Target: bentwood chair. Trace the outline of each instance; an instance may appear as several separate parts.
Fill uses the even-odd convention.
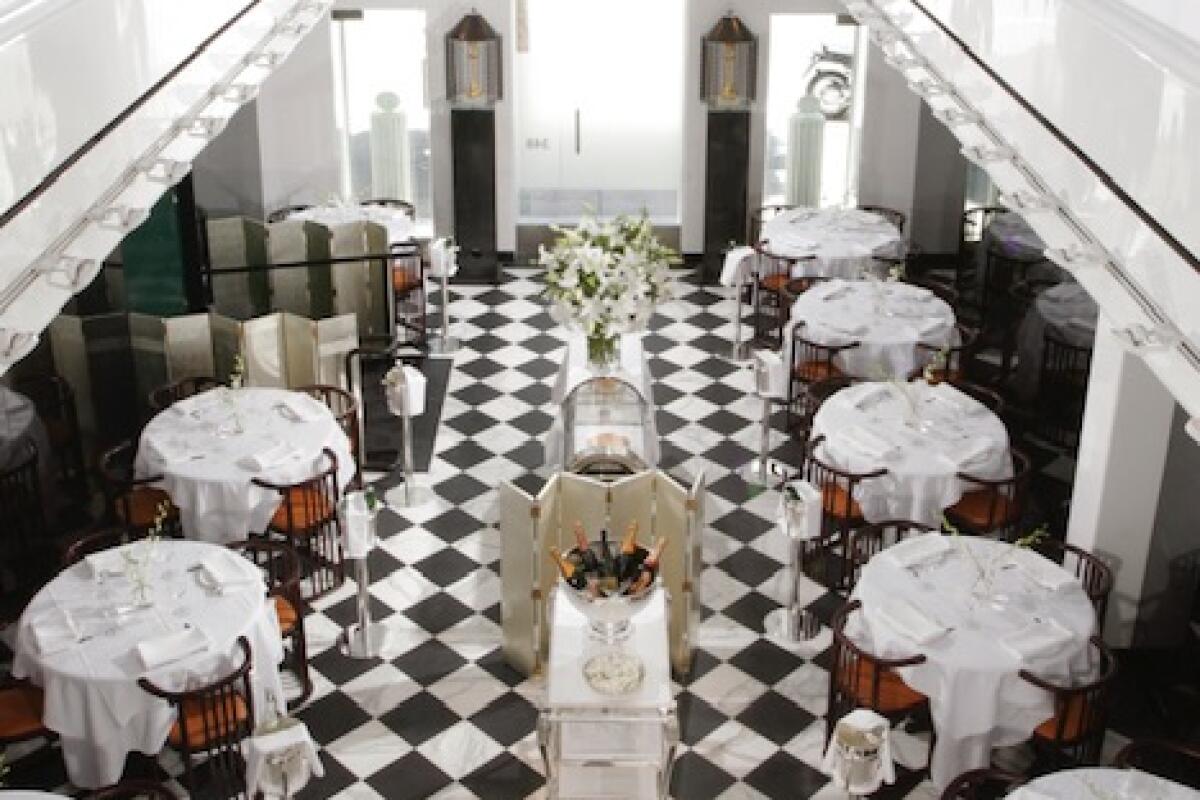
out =
[[[1110,567],[1097,556],[1082,549],[1075,545],[1053,539],[1045,539],[1035,545],[1036,550],[1043,555],[1061,565],[1063,569],[1077,577],[1095,609],[1099,628],[1102,630],[1106,613],[1108,599],[1114,584],[1114,576]]]
[[[162,534],[181,539],[182,531],[179,509],[175,506],[168,493],[154,484],[162,480],[162,475],[155,474],[138,477],[134,468],[135,450],[132,441],[125,441],[101,454],[99,469],[109,520],[124,527],[132,539],[139,539],[149,534],[161,509],[166,515],[162,523]]]
[[[903,233],[906,220],[906,215],[902,212],[898,210],[886,207],[875,205],[859,205],[859,210],[875,214],[881,217],[896,227],[899,232]]]
[[[1033,734],[1035,749],[1043,756],[1050,770],[1097,764],[1105,735],[1110,692],[1117,670],[1117,662],[1102,640],[1095,636],[1090,639],[1090,645],[1097,657],[1091,662],[1098,665],[1094,676],[1077,685],[1061,684],[1022,668],[1018,674],[1023,680],[1050,693],[1054,702],[1054,715],[1036,728]]]
[[[62,568],[67,569],[90,555],[120,546],[129,541],[128,531],[123,527],[109,527],[88,532],[77,538],[67,547],[62,560]]]
[[[184,764],[184,782],[193,796],[205,796],[246,798],[245,766],[240,744],[253,733],[255,722],[250,675],[252,662],[250,645],[245,637],[239,637],[236,643],[241,662],[227,674],[206,685],[181,691],[167,690],[142,677],[137,683],[143,690],[170,703],[177,711],[177,718],[168,735],[168,745],[179,752]],[[199,758],[204,762],[203,776],[204,784],[199,783],[201,773],[193,762]]]
[[[791,330],[791,361],[789,365],[789,373],[786,426],[789,431],[793,429],[793,417],[796,412],[803,418],[808,410],[803,405],[808,399],[806,391],[823,380],[846,377],[835,361],[838,355],[860,346],[860,342],[854,341],[836,345],[821,344],[806,337],[806,325],[798,322]]]
[[[151,412],[155,414],[164,410],[179,401],[195,395],[222,386],[221,382],[212,377],[200,376],[192,376],[183,378],[156,388],[149,393],[148,402]]]
[[[1091,348],[1075,346],[1059,338],[1053,331],[1048,329],[1043,338],[1043,356],[1037,392],[1035,430],[1040,437],[1052,443],[1073,451],[1078,448],[1091,361]]]
[[[825,440],[822,435],[808,442],[800,475],[819,490],[822,496],[822,531],[818,538],[805,544],[800,553],[800,569],[814,579],[823,578],[827,587],[841,590],[848,586],[850,576],[846,574],[846,550],[850,545],[851,531],[866,524],[856,494],[865,482],[881,478],[889,472],[886,468],[860,473],[840,469],[828,463],[820,455]]]
[[[763,224],[782,214],[799,208],[799,206],[787,204],[771,204],[757,208],[749,214],[746,243],[752,246],[758,243],[761,237]]]
[[[299,555],[289,543],[261,539],[252,539],[231,543],[227,547],[253,562],[264,575],[268,595],[275,608],[281,635],[290,645],[289,665],[301,683],[302,693],[288,703],[290,709],[303,704],[311,694],[313,686],[309,669],[305,628],[303,622],[306,606],[301,594],[301,568]]]
[[[978,331],[959,322],[955,327],[956,331],[955,342],[947,347],[942,347],[924,342],[918,341],[916,346],[919,365],[930,365],[927,373],[931,383],[946,381],[956,382],[966,379],[968,370],[975,353]]]
[[[1113,764],[1120,769],[1134,769],[1164,778],[1194,789],[1200,789],[1200,746],[1186,744],[1158,739],[1138,739],[1129,743],[1119,751]]]
[[[904,520],[891,520],[882,522],[866,524],[852,531],[846,553],[844,572],[847,577],[847,589],[852,590],[856,584],[862,567],[874,556],[883,550],[912,537],[936,530],[934,526],[923,523]]]
[[[49,443],[57,465],[60,480],[73,491],[83,494],[87,493],[87,480],[85,462],[74,394],[70,384],[60,377],[52,375],[40,375],[23,378],[16,382],[16,389],[32,401],[39,417],[45,427]]]
[[[255,485],[276,491],[281,497],[281,503],[269,523],[268,530],[282,537],[293,545],[300,556],[302,583],[308,590],[302,593],[304,601],[311,601],[342,585],[345,575],[341,544],[341,528],[336,509],[340,494],[337,475],[337,456],[328,448],[324,448],[322,454],[325,464],[311,477],[292,484],[275,484],[259,478],[251,479]]]
[[[351,452],[355,461],[355,474],[351,485],[356,487],[361,484],[361,467],[362,459],[360,450],[359,423],[359,410],[358,403],[354,396],[340,387],[328,385],[309,385],[298,387],[295,391],[307,394],[325,405],[330,410],[338,424],[350,440]]]
[[[148,779],[129,779],[86,796],[88,800],[178,800],[175,794],[161,783]]]
[[[846,627],[849,617],[861,610],[861,601],[855,599],[842,606],[833,616],[831,623],[833,636],[826,722],[826,743],[832,734],[836,721],[851,711],[860,708],[870,709],[894,723],[917,712],[928,709],[928,698],[908,686],[895,670],[924,663],[927,658],[921,653],[906,658],[886,659],[873,655],[847,636]]]
[[[858,380],[850,376],[840,375],[807,383],[788,405],[787,412],[788,418],[787,429],[803,442],[809,437],[816,414],[827,400],[836,393],[855,384]]]
[[[806,290],[812,284],[812,279],[792,278],[792,270],[797,264],[814,261],[815,256],[791,257],[778,255],[771,251],[769,242],[763,241],[753,245],[758,255],[759,265],[754,302],[755,337],[774,347],[781,346],[783,331],[790,317],[791,305],[797,295]]]
[[[1005,403],[1000,394],[991,389],[969,381],[951,379],[947,383],[966,395],[973,398],[998,417],[1002,417],[1005,409]]]
[[[424,260],[419,250],[409,243],[394,243],[389,246],[393,301],[393,313],[398,335],[402,330],[406,333],[404,340],[413,345],[420,345],[425,342],[427,334],[427,296]]]
[[[971,305],[978,309],[979,305],[978,281],[980,276],[979,264],[980,258],[979,249],[984,247],[985,233],[997,215],[1008,212],[1006,208],[1001,206],[982,206],[967,210],[960,218],[960,227],[958,251],[955,278],[955,287],[964,302],[969,298]]]
[[[16,447],[10,466],[0,471],[0,568],[7,572],[6,580],[0,580],[0,615],[13,618],[45,580],[53,575],[57,560],[57,554],[50,535],[50,528],[45,515],[44,497],[39,474],[39,452],[32,440],[26,439]]]
[[[43,715],[43,690],[26,681],[9,677],[0,678],[0,747],[41,738],[48,740],[54,738],[54,734],[45,727],[42,721]]]
[[[1014,532],[1019,525],[1025,509],[1032,472],[1030,458],[1014,447],[1011,451],[1013,477],[1002,479],[989,479],[963,471],[957,472],[957,477],[969,487],[958,502],[946,509],[946,517],[963,533],[996,537],[1005,537]]]
[[[940,796],[940,800],[998,800],[1025,782],[1025,777],[994,768],[984,768],[968,771],[958,776],[950,782]]]

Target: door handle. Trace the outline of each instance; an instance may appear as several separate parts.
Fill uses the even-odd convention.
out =
[[[577,108],[574,113],[575,135],[575,154],[581,154],[581,131],[580,110]]]

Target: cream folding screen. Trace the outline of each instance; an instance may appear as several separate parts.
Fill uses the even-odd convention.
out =
[[[313,318],[321,318],[332,314],[332,295],[331,268],[329,264],[314,264],[305,268],[298,267],[272,270],[269,275],[271,290],[271,310],[287,312]],[[295,220],[267,224],[267,247],[270,264],[282,264],[329,259],[331,232],[327,227],[315,223]]]
[[[359,336],[363,337],[388,335],[386,312],[387,305],[383,269],[379,261],[359,261],[335,264],[333,271],[333,306],[336,314],[357,314]],[[331,226],[331,255],[336,258],[388,253],[387,228],[372,222],[355,222]]]
[[[552,475],[535,498],[507,480],[499,485],[498,496],[501,538],[502,628],[504,654],[511,665],[529,675],[538,670],[548,656],[549,632],[547,598],[559,575],[547,552],[551,546],[565,550],[574,545],[572,527],[578,519],[593,537],[603,526],[618,537],[630,520],[638,520],[643,544],[662,534],[669,539],[659,573],[669,599],[669,635],[672,664],[677,673],[685,674],[690,668],[694,635],[699,623],[698,579],[702,569],[701,542],[705,520],[703,475],[690,487],[683,487],[663,471],[649,470],[609,483],[589,477],[563,472]]]
[[[219,313],[241,320],[249,319],[268,309],[269,295],[268,279],[265,273],[239,273],[231,275],[220,275],[222,270],[267,264],[267,229],[263,223],[246,217],[229,217],[206,221],[209,259],[213,272],[211,279],[213,306]]]
[[[169,381],[176,381],[186,377],[215,377],[219,374],[216,369],[213,338],[209,313],[179,316],[163,319],[164,354]]]

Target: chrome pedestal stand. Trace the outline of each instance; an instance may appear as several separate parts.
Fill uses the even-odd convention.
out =
[[[751,357],[752,349],[752,340],[742,341],[743,314],[742,307],[742,300],[746,279],[745,273],[739,268],[738,273],[738,279],[735,285],[735,299],[736,309],[734,338],[730,356],[731,360],[738,362],[746,361]],[[753,292],[757,294],[757,263],[755,269],[755,279],[751,286]],[[758,255],[756,254],[752,257],[757,261]]]
[[[451,355],[457,352],[460,347],[460,341],[450,334],[451,323],[449,309],[450,300],[449,283],[449,269],[443,264],[441,279],[442,300],[441,309],[441,334],[433,337],[429,340],[429,350],[432,355]]]
[[[787,478],[787,470],[780,462],[769,457],[770,445],[772,402],[770,392],[770,378],[768,366],[756,357],[754,364],[756,392],[762,400],[762,410],[759,455],[741,468],[738,472],[747,483],[753,486],[765,488],[780,484]]]
[[[409,400],[409,389],[407,380],[402,380],[396,389],[399,401],[399,413],[402,429],[402,448],[401,459],[403,475],[403,484],[387,492],[386,501],[391,506],[403,508],[411,508],[430,502],[433,498],[432,490],[416,484],[414,461],[412,447],[412,427]]]

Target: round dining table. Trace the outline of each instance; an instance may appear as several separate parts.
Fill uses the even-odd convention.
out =
[[[877,267],[876,257],[902,258],[906,252],[901,230],[880,215],[858,209],[832,208],[817,209],[804,207],[785,211],[762,224],[759,243],[768,253],[787,258],[801,258],[812,256],[812,260],[797,263],[793,268],[793,277],[830,277],[857,278]]]
[[[816,453],[823,461],[841,470],[862,473],[887,468],[886,475],[861,481],[854,495],[867,522],[903,520],[938,526],[945,509],[956,503],[971,486],[957,476],[961,472],[987,479],[1004,479],[1012,476],[1008,434],[1003,422],[990,409],[947,383],[931,385],[920,379],[912,381],[866,382],[843,389],[827,399],[813,417],[812,438],[824,437]]]
[[[141,476],[160,475],[160,484],[180,510],[184,534],[188,538],[223,544],[244,539],[248,533],[263,531],[280,503],[279,492],[251,483],[256,477],[278,485],[297,483],[329,467],[322,450],[329,447],[337,459],[339,488],[347,486],[357,471],[349,439],[326,405],[307,394],[272,388],[228,389],[221,387],[180,401],[156,415],[143,431],[134,467]]]
[[[862,613],[852,618],[858,624],[846,633],[881,658],[901,658],[923,653],[925,662],[897,670],[907,685],[928,697],[937,737],[930,767],[934,784],[940,789],[964,771],[988,766],[991,748],[1019,744],[1054,713],[1052,695],[1019,677],[1022,668],[1051,681],[1083,680],[1095,670],[1088,641],[1097,626],[1094,608],[1076,577],[1030,549],[989,539],[932,533],[909,538],[882,551],[865,564],[853,594],[862,602]]]
[[[1049,331],[1066,343],[1076,347],[1091,348],[1094,341],[1099,312],[1097,303],[1083,287],[1073,280],[1067,280],[1045,289],[1037,295],[1018,328],[1017,337],[1017,364],[1011,382],[1011,389],[1022,399],[1029,400],[1035,397],[1043,359],[1045,334]]]
[[[22,455],[21,444],[30,440],[37,449],[40,476],[44,493],[48,493],[54,486],[54,457],[46,429],[38,415],[36,407],[29,397],[0,384],[0,470],[16,466]]]
[[[792,363],[792,336],[797,325],[803,325],[802,335],[810,341],[831,346],[857,342],[859,346],[840,352],[834,359],[835,365],[846,375],[863,378],[906,378],[925,365],[932,353],[917,347],[920,342],[939,350],[949,347],[955,336],[955,315],[950,305],[927,289],[898,281],[831,279],[820,283],[799,295],[792,307],[789,321],[784,327],[782,369],[786,372]]]
[[[1198,800],[1200,791],[1139,770],[1090,767],[1064,770],[1045,775],[1030,781],[1008,795],[1008,800],[1076,800],[1081,797],[1087,800]]]
[[[60,736],[63,758],[72,784],[84,788],[99,788],[119,781],[129,752],[157,754],[163,747],[176,715],[170,704],[140,688],[137,680],[143,676],[162,688],[175,691],[220,677],[240,662],[235,640],[244,635],[251,645],[254,707],[260,717],[269,706],[283,714],[285,704],[278,669],[283,649],[274,603],[268,602],[260,568],[231,550],[206,543],[174,540],[142,541],[88,557],[60,573],[33,598],[18,623],[12,675],[27,679],[44,690],[43,724]]]

